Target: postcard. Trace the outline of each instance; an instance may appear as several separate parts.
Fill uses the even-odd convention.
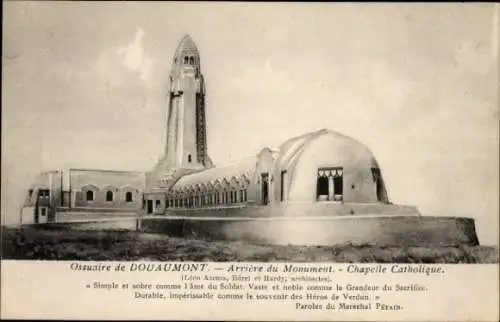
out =
[[[192,320],[395,321],[499,321],[499,29],[500,6],[496,4],[169,2],[17,2],[4,2],[2,109],[2,224],[1,317],[15,319]]]

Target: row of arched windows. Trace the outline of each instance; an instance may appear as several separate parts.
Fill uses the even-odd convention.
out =
[[[216,206],[243,203],[247,201],[247,188],[243,188],[238,190],[227,190],[216,192],[209,192],[204,194],[190,195],[183,195],[172,196],[167,199],[166,208],[195,208],[212,207]]]
[[[105,201],[107,202],[111,202],[115,201],[115,195],[113,191],[109,190],[107,190],[105,196]],[[85,195],[86,199],[86,201],[94,201],[95,199],[95,192],[91,190],[87,190]],[[125,202],[133,202],[133,193],[129,191],[125,193]]]

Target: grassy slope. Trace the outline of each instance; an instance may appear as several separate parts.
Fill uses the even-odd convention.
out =
[[[259,245],[237,242],[208,241],[176,238],[166,236],[123,231],[106,232],[92,231],[71,231],[37,230],[32,228],[16,229],[2,227],[2,259],[76,260],[155,260],[164,261],[168,260],[181,261],[254,261],[337,262],[404,263],[499,263],[499,248],[486,246],[472,247],[467,246],[455,247],[392,247],[343,245],[333,246],[291,246]]]

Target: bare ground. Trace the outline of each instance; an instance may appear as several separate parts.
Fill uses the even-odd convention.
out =
[[[112,260],[131,261],[140,260],[163,261],[245,261],[278,262],[290,261],[297,262],[334,262],[351,263],[355,262],[376,263],[499,263],[499,248],[490,246],[451,246],[417,247],[357,245],[314,246],[274,245],[260,245],[241,242],[211,241],[170,237],[165,235],[123,231],[77,231],[43,230],[28,228],[19,229],[2,227],[2,259],[45,260],[92,260],[101,261]]]

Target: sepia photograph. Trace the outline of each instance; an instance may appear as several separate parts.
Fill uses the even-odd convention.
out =
[[[499,264],[499,13],[498,4],[421,4],[152,2],[8,1],[3,3],[1,240],[2,260],[65,261],[140,261],[353,263]]]

